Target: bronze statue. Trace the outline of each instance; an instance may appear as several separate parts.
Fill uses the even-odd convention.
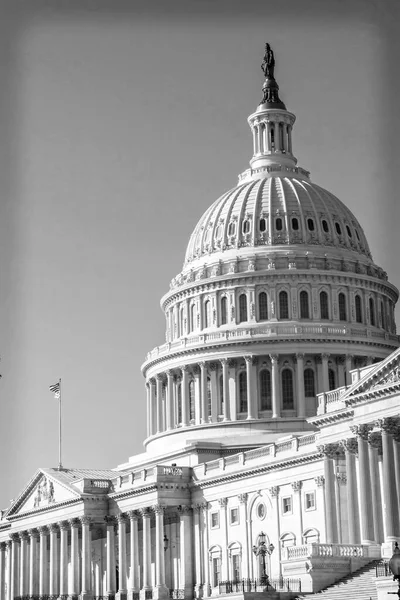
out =
[[[274,79],[274,71],[275,63],[274,54],[269,44],[266,42],[265,49],[265,53],[261,67],[262,70],[266,78],[270,79]]]

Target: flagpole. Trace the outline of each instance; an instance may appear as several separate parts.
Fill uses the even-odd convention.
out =
[[[62,420],[62,415],[61,394],[61,377],[59,380],[59,461],[58,470],[62,470],[62,457],[61,452],[62,434],[62,430],[61,426]]]

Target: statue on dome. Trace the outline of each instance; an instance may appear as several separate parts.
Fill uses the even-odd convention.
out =
[[[267,79],[274,79],[274,74],[275,62],[274,55],[273,51],[268,43],[266,43],[265,48],[265,52],[261,68],[264,74]]]

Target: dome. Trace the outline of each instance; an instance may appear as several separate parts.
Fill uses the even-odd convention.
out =
[[[296,246],[303,247],[308,245],[325,247],[329,251],[332,247],[343,248],[368,258],[371,256],[367,241],[359,222],[348,208],[336,196],[310,181],[306,173],[292,176],[287,173],[279,174],[275,172],[240,184],[223,195],[206,211],[197,224],[190,238],[185,257],[185,268],[204,256],[216,253],[223,253],[227,250],[252,247],[265,249],[286,246]]]

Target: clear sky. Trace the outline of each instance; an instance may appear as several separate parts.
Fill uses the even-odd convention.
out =
[[[400,213],[398,191],[400,122],[396,113],[400,88],[398,78],[400,2],[385,0],[294,0],[237,2],[232,0],[139,1],[131,0],[3,0],[0,4],[0,346],[2,379],[0,383],[0,508],[19,494],[38,467],[57,466],[57,405],[47,388],[62,376],[64,409],[64,466],[112,468],[141,450],[145,432],[145,385],[139,369],[148,350],[165,341],[164,318],[158,302],[182,266],[187,240],[201,214],[220,194],[236,185],[237,174],[247,168],[253,143],[246,119],[261,100],[262,75],[260,67],[266,40],[275,50],[277,80],[286,106],[298,116],[292,140],[300,165],[310,170],[313,181],[335,193],[353,211],[365,229],[375,261],[388,271],[391,283],[400,286],[398,227]]]

